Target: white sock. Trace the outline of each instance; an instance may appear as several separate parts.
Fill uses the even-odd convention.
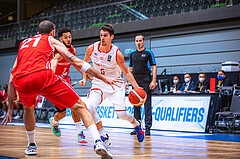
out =
[[[131,124],[133,124],[134,128],[140,125],[140,124],[135,118],[135,121]]]
[[[77,129],[77,133],[79,134],[82,130],[82,122],[80,121],[78,122],[76,122],[75,125]]]
[[[95,124],[92,125],[87,128],[88,131],[91,135],[94,141],[94,144],[96,140],[100,140],[100,135]]]
[[[54,116],[52,122],[54,124],[58,124],[58,122],[54,120]]]
[[[28,145],[31,143],[35,143],[35,130],[31,131],[26,131],[28,140]]]
[[[105,135],[107,134],[104,129],[105,128],[101,128],[99,131],[100,135],[104,137],[108,137]]]

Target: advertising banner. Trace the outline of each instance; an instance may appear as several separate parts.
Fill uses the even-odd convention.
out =
[[[153,122],[152,129],[165,130],[183,131],[196,132],[205,132],[210,102],[210,96],[152,96],[152,116]],[[97,107],[97,112],[99,116],[102,121],[104,126],[115,127],[132,128],[132,124],[126,121],[119,119],[116,114],[114,107],[110,101],[107,99],[102,102],[100,106]],[[60,124],[74,124],[73,119],[72,121],[70,109],[67,109],[67,113],[65,118],[60,121]],[[134,115],[133,105],[129,102],[126,96],[125,107],[127,112]],[[141,114],[143,126],[144,126],[145,115],[144,104],[141,108]],[[82,100],[85,101],[87,97],[81,97]]]

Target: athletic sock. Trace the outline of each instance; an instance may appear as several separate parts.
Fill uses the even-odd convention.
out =
[[[140,125],[140,124],[134,117],[133,121],[134,119],[136,120],[132,123],[134,127],[134,128]]]
[[[76,122],[75,125],[77,129],[77,134],[79,134],[82,130],[82,122],[80,121],[78,122]]]
[[[104,137],[108,137],[107,136],[106,134],[107,134],[105,130],[103,129],[105,128],[101,128],[99,131],[100,135]]]
[[[87,128],[87,129],[90,134],[92,137],[94,141],[94,144],[96,140],[100,140],[100,135],[95,124],[91,125]]]
[[[35,130],[31,131],[26,131],[28,140],[28,145],[31,143],[35,143]]]
[[[57,125],[58,123],[58,122],[54,120],[54,118],[53,116],[52,124]]]

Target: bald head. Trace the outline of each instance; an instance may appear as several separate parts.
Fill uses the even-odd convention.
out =
[[[39,35],[40,34],[50,34],[51,32],[51,31],[55,30],[55,26],[54,23],[50,22],[52,21],[45,20],[41,22],[38,26]]]

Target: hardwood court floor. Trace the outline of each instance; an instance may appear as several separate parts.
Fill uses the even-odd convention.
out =
[[[163,131],[156,131],[151,137],[147,136],[144,142],[138,144],[136,137],[129,135],[130,129],[120,129],[108,128],[112,144],[113,145],[109,148],[115,159],[139,159],[162,158],[174,159],[197,158],[224,158],[222,159],[231,158],[240,158],[240,135],[213,134],[205,134],[201,135],[200,133],[183,133]],[[56,159],[65,158],[69,159],[74,158],[101,158],[95,154],[93,150],[93,142],[90,138],[89,133],[85,131],[89,142],[88,144],[83,145],[77,144],[76,130],[72,129],[62,129],[62,136],[58,138],[54,136],[50,128],[36,128],[37,155],[38,156],[25,156],[24,152],[27,145],[27,139],[24,126],[0,126],[0,158],[3,156],[15,158],[23,158],[32,159],[39,158]],[[221,139],[227,140],[229,141],[221,141]],[[189,137],[193,135],[194,137]]]

